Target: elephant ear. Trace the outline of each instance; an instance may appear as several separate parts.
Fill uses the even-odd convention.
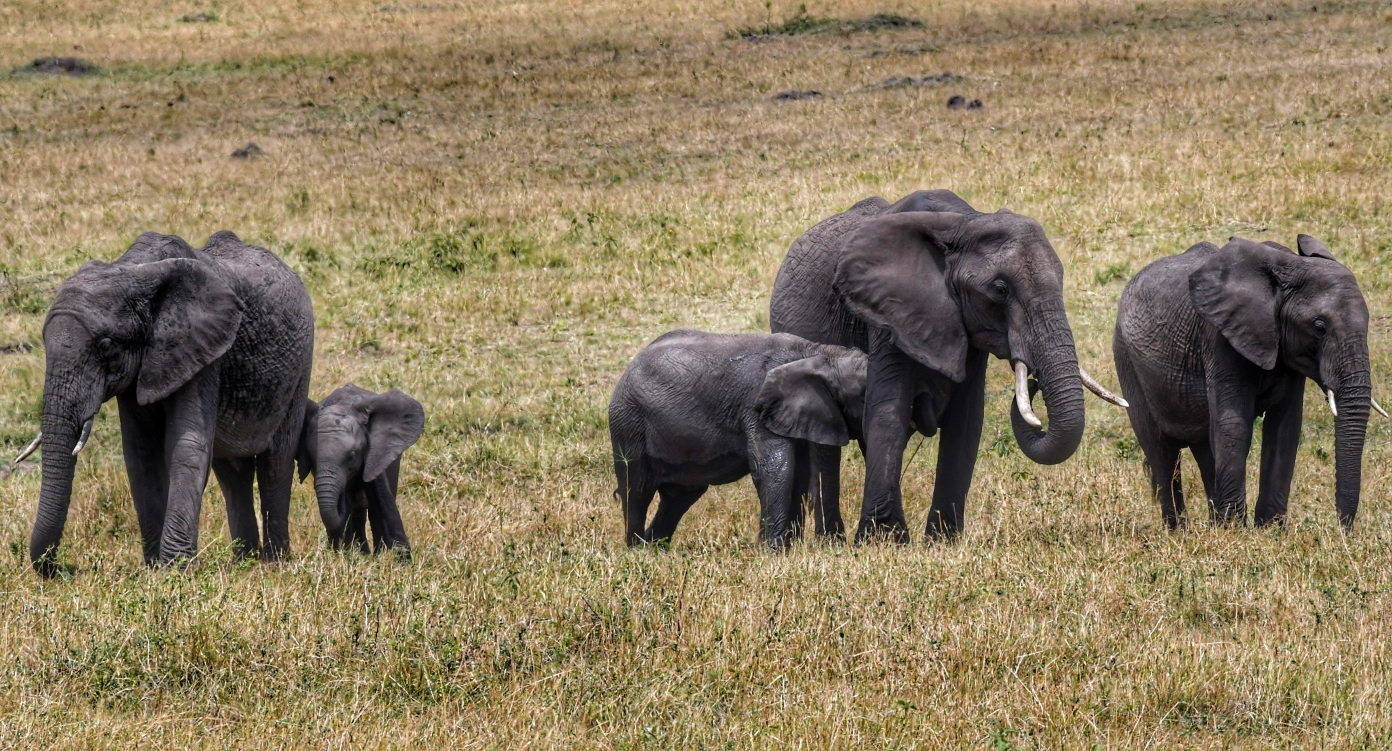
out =
[[[365,405],[368,412],[368,447],[364,465],[363,476],[364,482],[372,482],[420,438],[423,432],[425,418],[423,409],[420,403],[396,388],[367,400]]]
[[[132,266],[130,272],[136,280],[137,297],[143,297],[149,311],[150,327],[137,382],[137,400],[143,406],[166,398],[231,348],[242,320],[241,303],[235,292],[210,264],[195,259],[177,258]]]
[[[819,354],[773,368],[767,374],[755,404],[756,411],[762,423],[771,431],[782,436],[826,445],[845,446],[850,440],[849,430],[841,409],[833,393],[830,382],[836,375],[833,363],[824,355]]]
[[[1299,234],[1297,240],[1297,244],[1300,256],[1319,258],[1336,261],[1333,255],[1321,241],[1309,235],[1303,234]]]
[[[895,345],[924,365],[959,383],[964,377],[968,340],[958,301],[947,282],[947,269],[950,241],[968,220],[960,214],[945,212],[914,212],[887,215],[867,222],[844,242],[834,281],[835,289],[853,313],[870,324],[890,330]]]
[[[300,437],[297,448],[296,457],[299,479],[302,483],[308,476],[314,472],[317,464],[317,441],[318,433],[317,428],[319,405],[311,399],[306,399],[304,418]]]
[[[1275,366],[1278,352],[1277,297],[1277,281],[1264,254],[1280,252],[1263,246],[1248,247],[1239,241],[1224,248],[1224,252],[1216,254],[1192,273],[1189,278],[1190,299],[1201,315],[1219,331],[1238,353],[1264,370],[1270,370]]]

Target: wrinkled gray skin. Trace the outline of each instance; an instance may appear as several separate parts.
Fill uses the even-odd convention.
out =
[[[44,326],[46,365],[42,421],[42,487],[29,553],[37,572],[51,577],[69,506],[76,459],[72,454],[81,427],[112,397],[118,402],[125,463],[148,564],[192,558],[197,552],[201,500],[210,468],[217,473],[226,501],[230,531],[238,554],[277,559],[289,554],[288,505],[312,361],[314,324],[310,297],[298,276],[268,250],[242,243],[232,232],[215,233],[204,248],[194,249],[179,237],[146,232],[115,263],[89,262],[59,287]],[[259,482],[264,530],[258,530],[252,491],[254,479]]]
[[[397,495],[401,455],[422,436],[425,417],[421,404],[395,388],[379,395],[349,384],[338,389],[320,403],[308,402],[299,458],[301,480],[312,473],[321,517],[333,548],[355,548],[368,553],[366,525],[370,522],[374,537],[371,551],[378,554],[391,549],[404,558],[410,558],[410,543],[403,526],[397,504]]]
[[[1306,377],[1336,396],[1336,509],[1342,526],[1352,527],[1359,503],[1362,454],[1371,395],[1368,343],[1369,312],[1354,276],[1314,237],[1299,236],[1299,256],[1282,246],[1234,239],[1222,248],[1202,242],[1184,253],[1151,263],[1130,280],[1121,297],[1113,347],[1121,388],[1130,405],[1129,414],[1166,522],[1173,529],[1183,522],[1185,511],[1178,461],[1180,449],[1188,447],[1198,465],[1215,522],[1246,521],[1246,465],[1256,416],[1265,414],[1256,523],[1261,525],[1284,520],[1301,430]]]
[[[887,534],[899,543],[909,540],[900,484],[904,449],[913,431],[929,436],[942,431],[935,486],[927,535],[950,537],[961,531],[982,428],[987,355],[1025,364],[1043,394],[1049,417],[1047,432],[1026,424],[1012,401],[1012,428],[1022,451],[1037,463],[1056,464],[1069,458],[1079,445],[1084,427],[1084,405],[1076,353],[1062,298],[1063,266],[1037,221],[1006,211],[981,214],[949,190],[919,191],[891,205],[876,196],[814,226],[795,241],[781,266],[771,298],[771,330],[867,351],[869,362],[863,447],[867,464],[862,511],[856,539]],[[813,459],[814,475],[809,496],[821,534],[845,536],[839,504],[839,448],[818,448]]]
[[[682,516],[711,485],[730,483],[752,474],[760,501],[760,539],[777,550],[801,535],[803,513],[801,500],[808,488],[808,445],[815,443],[841,446],[857,435],[862,417],[866,359],[860,351],[816,344],[787,334],[721,334],[678,329],[657,339],[637,355],[617,384],[608,411],[619,499],[627,520],[626,540],[630,546],[669,539]],[[651,525],[647,526],[647,512],[654,493],[661,497]]]

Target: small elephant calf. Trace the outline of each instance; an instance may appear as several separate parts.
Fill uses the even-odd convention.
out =
[[[608,410],[618,496],[627,519],[626,541],[630,546],[670,539],[681,517],[711,485],[730,483],[751,474],[760,498],[760,539],[776,550],[785,547],[802,532],[802,500],[810,483],[809,443],[842,446],[860,437],[868,358],[858,350],[814,343],[790,334],[719,334],[679,329],[658,338],[637,355],[617,384]],[[647,525],[647,512],[655,492],[661,499],[651,525]]]
[[[410,558],[410,545],[396,504],[401,455],[422,436],[425,417],[421,404],[396,388],[379,395],[350,384],[339,388],[317,405],[309,399],[298,457],[300,480],[313,473],[320,514],[334,549],[355,547],[364,552],[369,550],[365,527],[370,522],[374,539],[372,549],[376,554],[392,548],[402,557]]]

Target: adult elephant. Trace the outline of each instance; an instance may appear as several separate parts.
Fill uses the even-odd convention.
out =
[[[238,553],[276,559],[289,552],[288,507],[311,370],[314,324],[310,297],[298,276],[269,251],[241,242],[232,232],[216,232],[202,249],[195,249],[179,237],[146,232],[115,263],[89,262],[60,286],[44,325],[46,364],[42,421],[42,486],[30,547],[30,560],[40,575],[56,574],[55,560],[69,508],[76,456],[88,438],[95,415],[106,400],[117,398],[125,463],[148,564],[192,558],[196,553],[201,500],[210,467],[216,472],[226,500],[230,530]],[[253,502],[253,480],[259,480],[265,540],[261,543]]]
[[[1256,416],[1264,414],[1259,489],[1254,521],[1259,525],[1284,520],[1301,432],[1306,378],[1317,383],[1335,415],[1336,512],[1344,529],[1353,526],[1359,503],[1362,457],[1370,405],[1381,410],[1372,399],[1368,344],[1369,311],[1355,278],[1315,237],[1299,235],[1297,254],[1280,245],[1233,238],[1222,248],[1203,242],[1178,255],[1157,260],[1138,272],[1127,285],[1120,300],[1113,347],[1123,393],[1131,400],[1130,419],[1146,458],[1154,492],[1169,528],[1177,528],[1186,514],[1178,462],[1180,450],[1188,446],[1198,466],[1215,522],[1246,521],[1246,467]]]
[[[1063,267],[1038,222],[1005,210],[990,214],[980,213],[949,190],[918,191],[891,205],[880,197],[869,198],[811,228],[793,243],[779,271],[771,298],[771,330],[792,333],[814,341],[861,348],[869,357],[864,425],[865,488],[857,540],[883,533],[902,543],[909,539],[900,486],[904,447],[914,429],[928,437],[941,431],[936,481],[926,532],[931,536],[953,536],[963,528],[965,499],[972,478],[983,422],[985,372],[989,354],[1013,362],[1017,392],[1011,416],[1014,435],[1023,452],[1035,462],[1054,465],[1072,456],[1084,429],[1083,385],[1086,380],[1103,397],[1119,401],[1080,372],[1062,295]],[[813,460],[815,480],[808,492],[818,533],[844,536],[839,505],[839,448],[818,446]],[[1034,389],[1042,391],[1050,420],[1047,431],[1030,409]]]

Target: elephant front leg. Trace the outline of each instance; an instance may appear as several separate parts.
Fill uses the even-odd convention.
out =
[[[409,560],[411,556],[410,544],[401,518],[397,501],[397,490],[400,459],[396,459],[382,474],[365,487],[368,503],[368,514],[373,526],[374,540],[374,552],[379,553],[393,549],[399,557]]]
[[[217,388],[214,374],[205,370],[171,396],[166,406],[165,443],[169,479],[166,511],[159,550],[159,561],[165,564],[192,559],[198,553],[198,538],[202,496],[206,486],[211,463],[217,424]]]
[[[903,454],[911,432],[911,414],[916,379],[920,366],[891,343],[890,333],[882,329],[874,329],[871,334],[864,423],[866,447],[866,472],[862,511],[855,542],[860,543],[873,536],[887,536],[902,545],[910,540],[902,503],[901,482]]]
[[[808,505],[812,512],[815,532],[818,536],[844,540],[845,530],[839,498],[840,492],[841,447],[812,443],[809,446],[809,464]]]
[[[939,419],[939,452],[933,498],[925,534],[931,538],[952,538],[963,530],[965,500],[971,484],[980,441],[984,416],[984,385],[989,353],[974,348],[969,350],[965,380],[954,387],[946,409]]]
[[[169,484],[168,470],[165,460],[165,419],[161,405],[140,406],[133,394],[117,396],[121,427],[123,456],[142,538],[144,560],[147,565],[153,565],[158,561],[166,513]]]
[[[793,441],[762,430],[755,430],[750,439],[751,472],[760,501],[759,539],[775,551],[786,549],[792,542],[795,532],[800,533],[801,499],[794,497],[796,453]]]
[[[1258,496],[1254,516],[1255,522],[1259,527],[1273,522],[1283,523],[1286,516],[1288,501],[1303,420],[1305,377],[1295,374],[1291,380],[1286,397],[1267,411],[1264,420]]]
[[[1246,521],[1246,465],[1251,445],[1255,406],[1249,383],[1250,376],[1234,370],[1222,369],[1217,374],[1209,373],[1210,445],[1214,457],[1214,490],[1212,503],[1213,521],[1222,524]]]

